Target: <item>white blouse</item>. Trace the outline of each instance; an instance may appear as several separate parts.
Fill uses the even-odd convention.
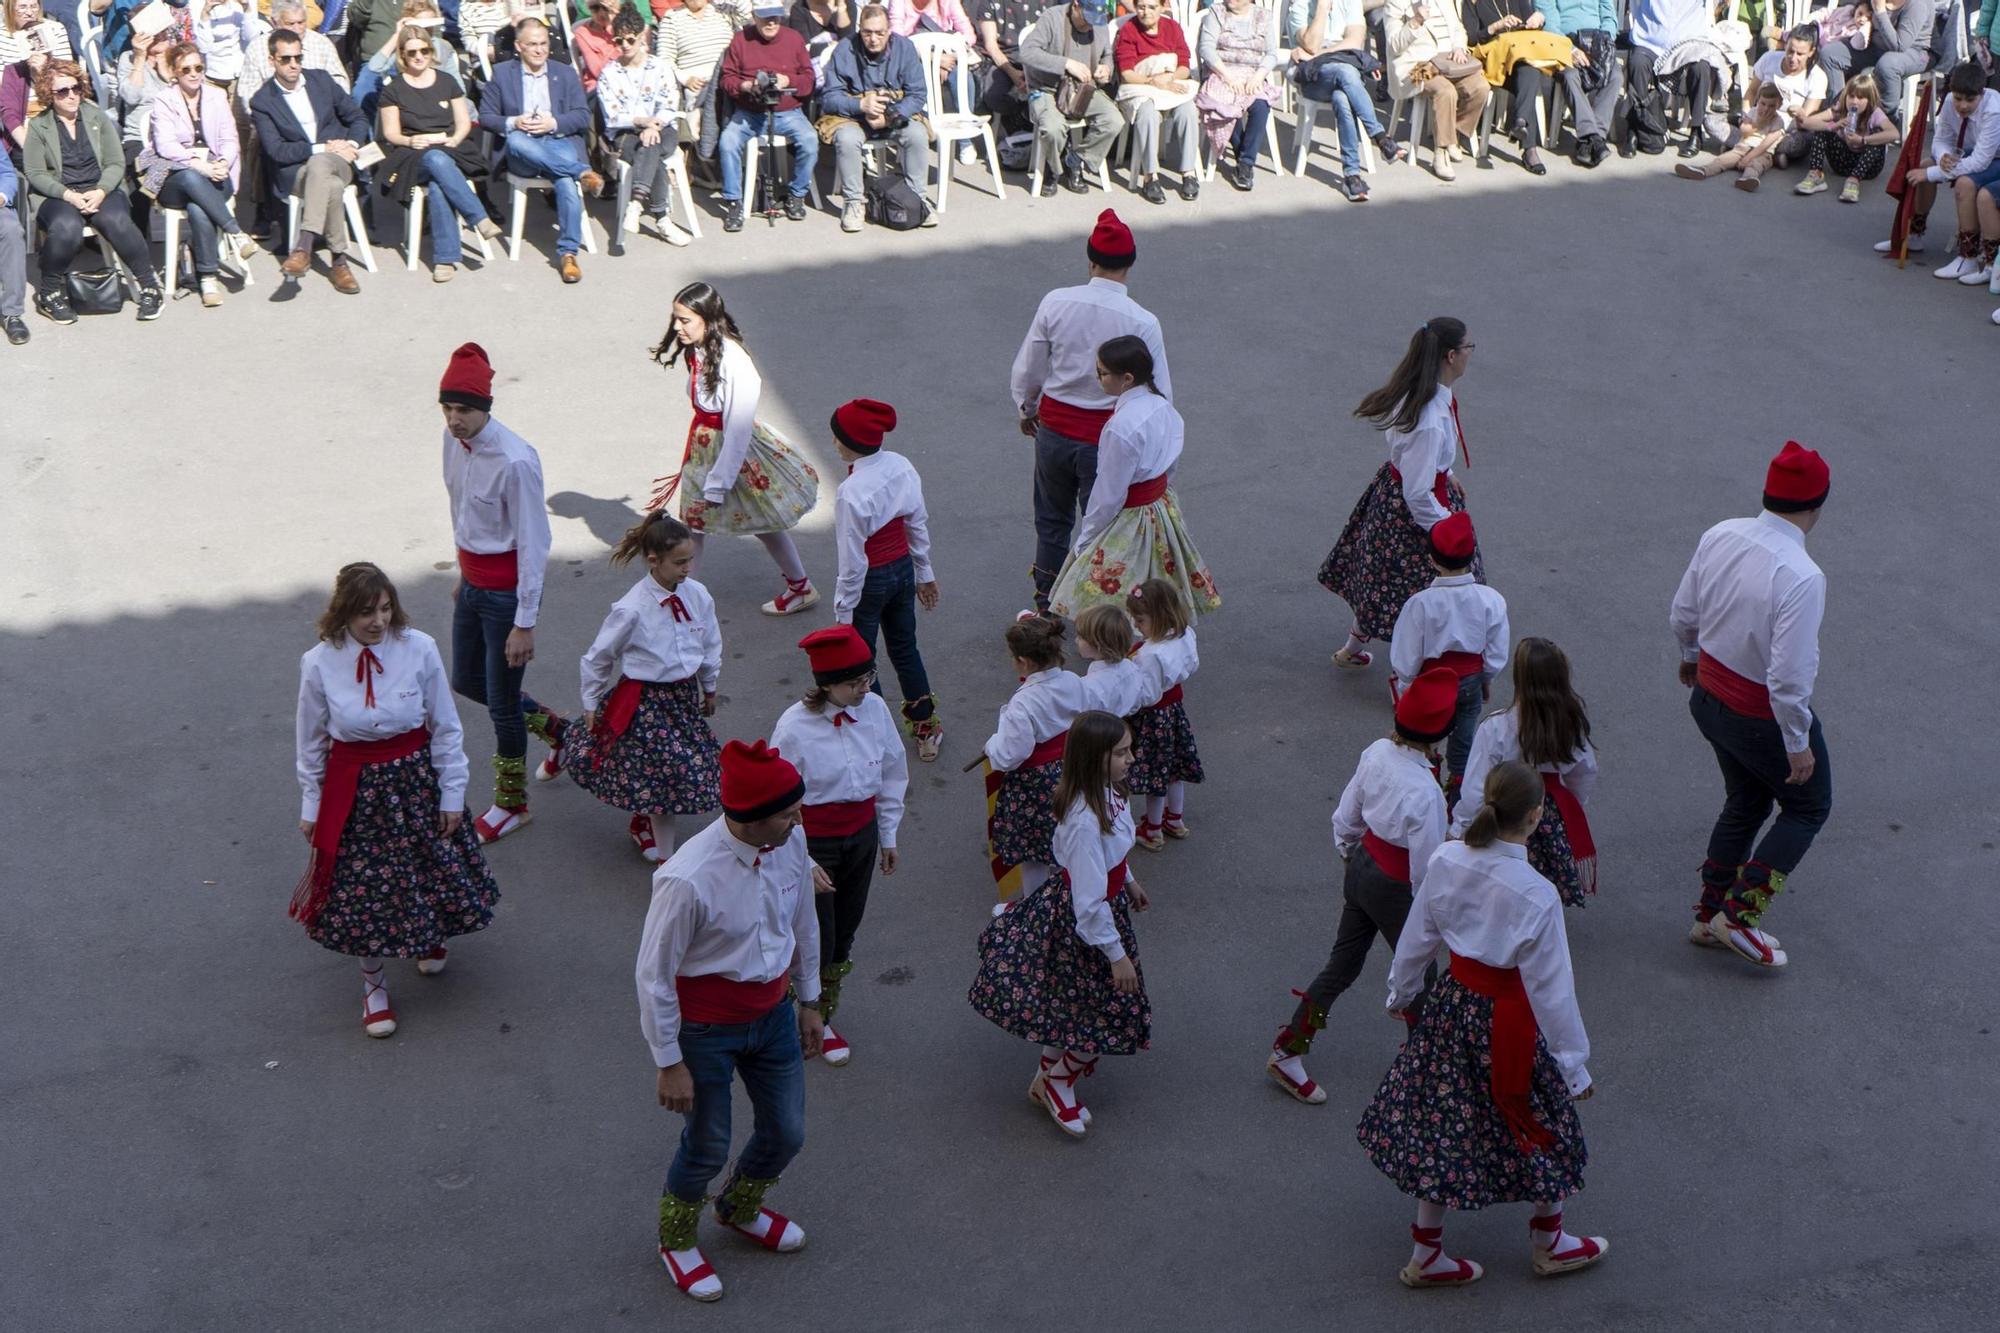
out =
[[[300,820],[317,820],[327,759],[333,741],[362,742],[385,740],[424,726],[431,730],[431,761],[440,781],[440,811],[463,811],[469,771],[458,713],[435,641],[421,630],[390,630],[383,642],[369,650],[381,670],[360,672],[362,647],[349,635],[341,645],[321,642],[302,655],[296,726],[296,771],[302,794]],[[374,703],[367,702],[371,685]]]
[[[1394,625],[1390,642],[1390,668],[1406,688],[1423,670],[1423,664],[1448,652],[1470,652],[1482,655],[1482,670],[1490,677],[1503,671],[1510,656],[1510,628],[1506,601],[1501,593],[1479,582],[1469,573],[1439,576],[1406,601]]]
[[[1392,428],[1384,432],[1391,462],[1400,475],[1403,497],[1411,515],[1425,532],[1449,514],[1432,493],[1438,473],[1450,473],[1459,445],[1458,429],[1452,412],[1454,397],[1451,389],[1440,384],[1429,403],[1422,410],[1413,429],[1407,433]]]
[[[721,503],[735,484],[748,451],[761,395],[761,377],[746,349],[733,338],[723,337],[717,388],[713,395],[706,389],[706,376],[696,357],[690,360],[694,389],[694,404],[702,410],[723,416],[721,447],[704,481],[702,498],[712,504]]]
[[[1198,670],[1199,662],[1195,631],[1191,626],[1175,639],[1146,640],[1139,646],[1137,660],[1146,681],[1138,706],[1148,707],[1156,703],[1173,686],[1182,684]]]
[[[1107,712],[1123,719],[1139,710],[1147,686],[1146,677],[1136,659],[1126,658],[1114,663],[1102,661],[1091,662],[1083,679],[1086,708]]]
[[[1112,963],[1126,956],[1108,898],[1109,870],[1125,860],[1134,842],[1134,825],[1126,800],[1108,789],[1104,797],[1113,822],[1109,833],[1103,830],[1087,801],[1079,797],[1059,821],[1052,839],[1056,863],[1068,873],[1078,936],[1099,950]]]
[[[1184,448],[1184,420],[1168,399],[1141,384],[1119,396],[1098,444],[1096,477],[1072,545],[1080,552],[1106,530],[1122,511],[1129,486],[1171,474]]]
[[[857,459],[835,491],[835,530],[838,561],[834,608],[836,623],[851,624],[869,569],[866,542],[895,518],[902,518],[915,580],[920,584],[936,580],[929,558],[930,544],[921,480],[913,465],[901,454],[885,450]]]
[[[1081,712],[1089,707],[1083,680],[1064,668],[1054,667],[1027,676],[1000,711],[997,729],[982,748],[995,771],[1010,771],[1022,765],[1036,746],[1067,730]]]
[[[668,592],[648,574],[632,586],[614,605],[581,662],[582,699],[587,710],[599,708],[620,676],[647,682],[667,683],[699,674],[703,693],[714,693],[719,678],[722,644],[713,601],[704,586],[690,577]]]
[[[1583,1092],[1592,1083],[1586,1067],[1590,1048],[1578,1008],[1561,901],[1553,885],[1528,865],[1525,846],[1499,841],[1479,850],[1455,840],[1438,848],[1415,898],[1396,948],[1389,975],[1389,1009],[1401,1012],[1423,991],[1425,970],[1441,948],[1496,968],[1517,968],[1539,1029],[1572,1094]]]
[[[542,467],[537,450],[494,418],[467,443],[443,431],[442,467],[452,512],[455,543],[460,549],[477,554],[517,553],[516,627],[532,629],[537,622],[552,539],[546,505]]]
[[[1498,764],[1522,759],[1519,737],[1519,717],[1516,708],[1512,707],[1485,718],[1477,728],[1464,773],[1462,789],[1466,796],[1457,805],[1451,825],[1451,836],[1460,837],[1479,807],[1487,775]],[[1593,748],[1586,741],[1578,754],[1564,764],[1541,764],[1539,771],[1556,773],[1580,805],[1587,806],[1597,783],[1598,767]]]
[[[876,821],[881,847],[894,849],[908,785],[908,760],[900,732],[883,697],[870,691],[853,707],[841,710],[828,701],[818,713],[799,702],[787,709],[770,732],[769,744],[798,769],[806,785],[804,802],[809,805],[857,802],[873,797],[876,802]]]
[[[1332,815],[1334,840],[1343,860],[1354,854],[1366,831],[1409,852],[1412,890],[1420,887],[1433,851],[1444,841],[1446,829],[1445,799],[1432,770],[1419,752],[1386,737],[1366,747]]]

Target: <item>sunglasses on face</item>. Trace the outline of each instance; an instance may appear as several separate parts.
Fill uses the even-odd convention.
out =
[[[51,96],[59,98],[80,93],[80,85],[76,84],[56,86],[51,87]]]
[[[403,53],[406,58],[413,58],[430,55],[430,49],[426,46],[411,46],[404,48]]]
[[[177,69],[176,73],[201,73],[205,71],[205,65],[198,63],[182,64]]]
[[[619,37],[615,39],[616,44],[621,47],[632,47],[641,45],[643,42],[643,37],[627,35]]]
[[[275,64],[281,65],[302,64],[303,58],[302,54],[295,54],[285,55],[281,54],[274,57]]]

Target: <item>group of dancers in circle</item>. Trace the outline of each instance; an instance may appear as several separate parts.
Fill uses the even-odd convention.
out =
[[[476,343],[457,349],[441,383],[443,471],[459,552],[451,673],[376,565],[343,567],[302,668],[297,729],[302,831],[313,849],[291,907],[316,942],[361,961],[365,1032],[395,1032],[384,961],[442,973],[449,940],[486,927],[500,893],[481,848],[526,826],[526,736],[548,743],[536,779],[565,776],[629,818],[628,837],[655,871],[635,977],[661,1104],[686,1118],[660,1204],[659,1255],[678,1289],[700,1300],[723,1294],[696,1232],[711,1199],[718,1224],[779,1253],[803,1247],[805,1229],[764,1202],[804,1142],[804,1061],[846,1065],[853,1047],[833,1025],[874,873],[895,874],[910,764],[937,758],[944,733],[916,640],[916,609],[939,604],[922,483],[909,459],[882,447],[897,418],[889,404],[858,398],[833,412],[828,429],[847,471],[835,494],[835,623],[801,638],[814,683],[759,740],[719,742],[711,727],[723,654],[715,603],[696,575],[709,531],[757,534],[786,578],[767,615],[792,616],[819,601],[787,530],[816,503],[818,474],[757,415],[758,375],[718,292],[700,282],[678,293],[657,360],[686,366],[694,415],[683,459],[610,559],[644,567],[580,660],[581,711],[567,717],[523,693],[550,544],[538,454],[493,417],[492,368]],[[1581,1188],[1587,1155],[1575,1104],[1594,1093],[1563,916],[1597,892],[1597,852],[1585,811],[1598,778],[1589,720],[1562,649],[1539,636],[1512,643],[1507,601],[1490,586],[1454,462],[1468,457],[1454,391],[1474,348],[1458,319],[1425,321],[1392,376],[1355,413],[1381,430],[1388,452],[1319,574],[1354,612],[1336,667],[1364,671],[1386,639],[1393,722],[1361,755],[1332,816],[1345,900],[1326,965],[1297,998],[1265,1061],[1269,1078],[1300,1104],[1328,1101],[1303,1062],[1378,936],[1393,950],[1386,1007],[1408,1033],[1356,1130],[1369,1159],[1417,1203],[1404,1284],[1422,1290],[1477,1281],[1483,1268],[1443,1248],[1445,1211],[1529,1202],[1531,1271],[1547,1276],[1595,1265],[1609,1242],[1565,1230],[1562,1201]],[[1152,902],[1129,857],[1190,836],[1186,791],[1205,777],[1185,697],[1198,665],[1196,619],[1221,603],[1170,489],[1184,428],[1168,396],[1158,322],[1125,293],[1137,246],[1108,209],[1088,242],[1091,282],[1046,296],[1014,368],[1023,432],[1036,439],[1037,602],[1001,635],[1018,684],[974,763],[986,768],[988,850],[1000,900],[979,936],[972,1009],[1037,1048],[1027,1095],[1067,1137],[1092,1132],[1079,1087],[1104,1057],[1148,1048],[1152,1018],[1132,915]],[[1824,742],[1810,702],[1825,581],[1802,547],[1828,490],[1820,456],[1791,443],[1767,470],[1763,511],[1705,534],[1671,614],[1696,723],[1717,752],[1728,800],[1711,837],[1690,939],[1767,968],[1788,961],[1760,919],[1831,806]],[[453,693],[485,705],[495,724],[495,796],[484,815],[465,818],[469,771]],[[736,1080],[749,1094],[755,1125],[722,1189]],[[876,676],[880,634],[904,699],[892,714]],[[1511,668],[1512,701],[1484,717],[1494,680]],[[683,841],[676,817],[722,813]],[[1087,672],[1064,662],[1071,629]]]

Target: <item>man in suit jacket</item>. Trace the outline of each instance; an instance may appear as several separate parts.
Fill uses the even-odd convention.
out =
[[[551,63],[548,26],[535,19],[523,19],[516,27],[516,49],[520,58],[497,66],[481,95],[479,113],[481,127],[503,142],[503,164],[511,175],[546,178],[553,182],[559,232],[557,250],[563,282],[580,282],[581,275],[576,256],[581,244],[583,220],[582,192],[599,193],[604,179],[589,167],[584,135],[590,124],[590,112],[578,77],[570,65]]]
[[[250,107],[267,173],[277,197],[294,196],[302,202],[294,248],[280,267],[286,278],[295,279],[308,270],[317,240],[323,238],[331,257],[329,277],[337,292],[355,295],[360,288],[346,257],[351,245],[344,210],[344,190],[354,181],[354,162],[359,149],[371,138],[367,122],[350,96],[325,72],[303,68],[303,44],[299,35],[279,28],[267,38],[274,76],[251,99]]]

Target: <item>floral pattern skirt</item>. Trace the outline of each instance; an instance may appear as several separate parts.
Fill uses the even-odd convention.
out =
[[[695,518],[688,517],[689,504],[702,498],[705,483],[722,445],[721,428],[695,424],[690,429],[686,458],[678,475],[679,517],[697,532],[739,535],[783,531],[792,528],[816,504],[819,482],[817,471],[777,432],[760,420],[754,424],[750,444],[733,485],[723,500]],[[657,494],[652,509],[665,501]]]
[[[1015,769],[1006,774],[995,797],[987,829],[991,858],[1008,865],[1026,862],[1053,863],[1052,839],[1057,821],[1053,805],[1053,794],[1063,772],[1060,760],[1036,767]]]
[[[1143,710],[1125,719],[1133,739],[1133,758],[1124,782],[1128,793],[1141,796],[1163,796],[1172,782],[1203,782],[1204,776],[1191,725],[1182,702],[1176,701],[1162,707]]]
[[[1360,1121],[1356,1135],[1373,1163],[1407,1195],[1451,1208],[1473,1210],[1502,1202],[1556,1202],[1582,1189],[1587,1152],[1578,1117],[1561,1074],[1543,1039],[1537,1034],[1530,1096],[1534,1117],[1554,1134],[1554,1143],[1529,1155],[1521,1152],[1490,1093],[1492,1000],[1467,988],[1447,971],[1439,976],[1416,1023]]]
[[[1107,601],[1122,601],[1132,588],[1150,578],[1161,577],[1174,584],[1197,615],[1218,609],[1222,601],[1213,579],[1183,524],[1175,495],[1170,489],[1164,497],[1147,505],[1124,509],[1089,546],[1072,552],[1057,575],[1050,594],[1051,610],[1071,620],[1092,605]]]
[[[608,805],[632,813],[699,814],[716,808],[719,803],[719,744],[707,720],[701,715],[702,693],[696,676],[670,682],[646,682],[629,727],[607,745],[579,720],[568,725],[563,736],[561,763],[578,785]]]
[[[1531,867],[1552,883],[1566,906],[1583,908],[1595,890],[1594,866],[1581,863],[1574,856],[1565,821],[1556,802],[1552,799],[1544,801],[1542,818],[1526,844],[1527,858]]]
[[[1409,513],[1400,483],[1385,462],[1355,507],[1338,540],[1318,571],[1318,583],[1348,602],[1358,634],[1362,639],[1388,641],[1405,601],[1429,585],[1437,573],[1431,564],[1428,534]],[[1447,478],[1447,509],[1452,512],[1465,511],[1464,492],[1455,478]],[[1483,553],[1475,552],[1472,570],[1476,581],[1484,584]]]
[[[440,791],[428,748],[396,760],[363,766],[324,906],[306,933],[314,941],[335,952],[358,957],[422,958],[443,946],[450,937],[478,932],[490,924],[500,891],[487,866],[468,817],[451,836],[438,833]]]
[[[990,921],[979,938],[980,968],[967,997],[975,1011],[1007,1032],[1031,1042],[1086,1054],[1130,1054],[1150,1046],[1151,1011],[1127,901],[1122,894],[1110,904],[1120,940],[1141,981],[1136,993],[1120,994],[1113,984],[1111,966],[1100,950],[1078,936],[1067,875],[1057,872]]]

